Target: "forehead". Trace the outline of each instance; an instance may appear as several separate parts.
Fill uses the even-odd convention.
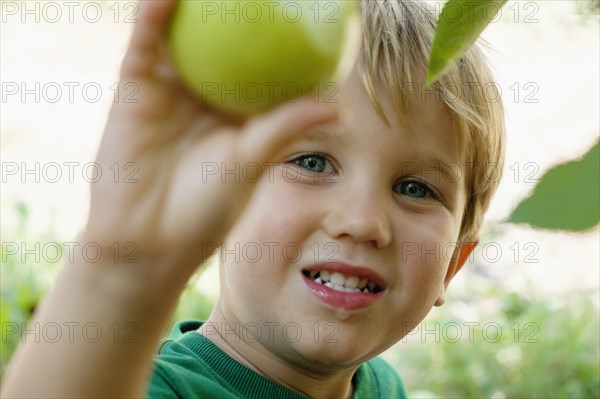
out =
[[[394,151],[399,155],[415,156],[419,154],[428,155],[448,163],[459,163],[461,154],[459,138],[449,110],[442,100],[432,91],[425,95],[418,94],[419,98],[412,98],[406,112],[400,112],[393,103],[388,88],[381,84],[375,87],[374,93],[388,123],[381,117],[369,96],[359,75],[356,70],[340,88],[339,102],[344,112],[344,130],[358,130],[367,138],[364,145],[377,146],[377,141],[385,142],[383,147]]]

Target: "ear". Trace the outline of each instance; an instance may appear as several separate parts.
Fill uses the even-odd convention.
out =
[[[443,285],[441,288],[439,295],[434,304],[436,306],[442,306],[445,302],[445,293],[448,287],[450,282],[453,278],[463,266],[479,242],[478,241],[474,242],[467,242],[462,244],[454,250],[444,281]]]

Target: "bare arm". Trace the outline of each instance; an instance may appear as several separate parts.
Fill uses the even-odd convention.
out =
[[[65,334],[56,342],[31,338],[19,347],[5,376],[2,397],[143,397],[160,336],[170,318],[185,284],[196,268],[210,255],[206,250],[222,240],[243,207],[253,188],[252,182],[238,181],[232,176],[225,180],[221,174],[206,176],[201,173],[207,164],[233,169],[235,162],[263,165],[295,134],[320,124],[331,123],[337,118],[337,110],[307,101],[287,105],[242,124],[228,120],[209,111],[190,96],[171,73],[160,49],[175,0],[141,1],[140,17],[121,68],[121,88],[126,82],[138,85],[138,102],[113,104],[96,160],[104,169],[117,162],[122,165],[132,161],[138,166],[137,183],[115,183],[104,181],[92,184],[90,211],[86,227],[80,238],[81,245],[92,241],[102,247],[103,258],[93,264],[81,257],[64,266],[51,292],[39,308],[30,326],[52,323],[75,329],[77,334]],[[139,250],[132,259],[114,259],[114,251],[109,249],[116,241],[122,247],[131,242]],[[84,325],[92,326],[85,335],[80,332]]]

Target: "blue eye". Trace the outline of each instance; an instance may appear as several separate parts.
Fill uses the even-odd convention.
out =
[[[294,159],[292,162],[304,169],[311,171],[315,173],[320,173],[329,172],[333,170],[331,163],[325,155],[314,153],[316,154],[308,154],[302,155]]]
[[[416,198],[425,198],[433,195],[431,190],[424,184],[416,181],[406,181],[401,183],[397,186],[398,190],[394,190],[400,194]]]

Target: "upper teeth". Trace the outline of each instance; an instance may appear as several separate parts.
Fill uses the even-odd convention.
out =
[[[366,293],[373,292],[377,284],[365,278],[360,279],[356,276],[346,276],[339,272],[331,272],[327,270],[313,270],[309,272],[310,278],[317,283],[322,284],[332,289],[345,292],[362,292]]]

